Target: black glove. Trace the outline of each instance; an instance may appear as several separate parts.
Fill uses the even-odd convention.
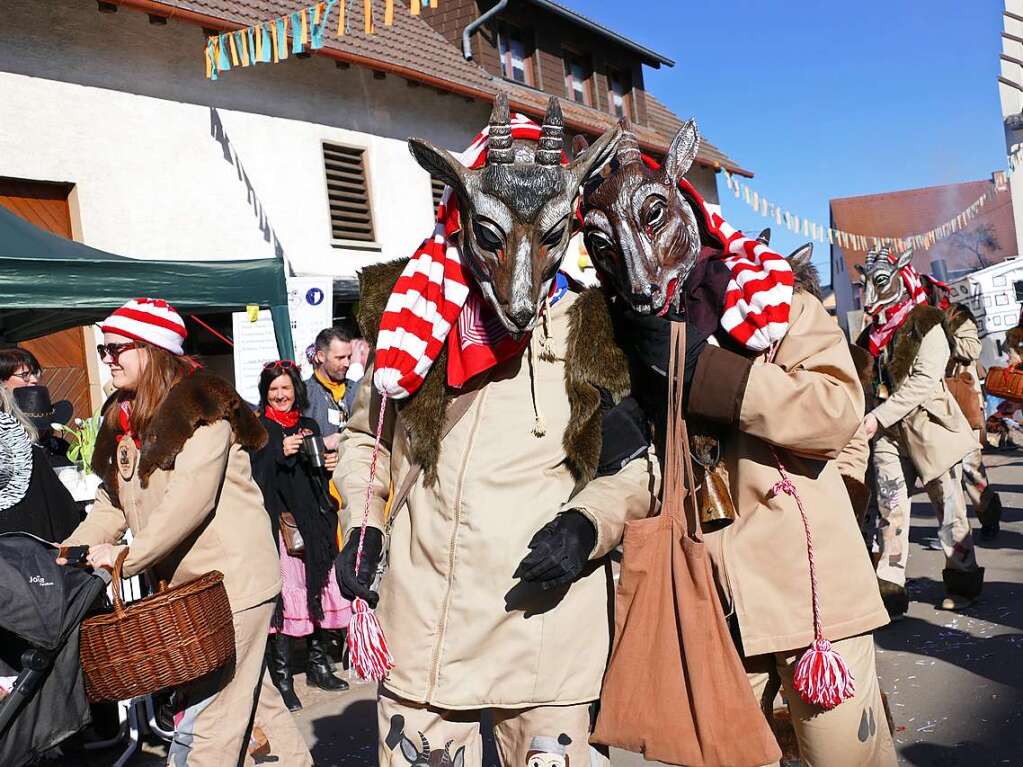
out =
[[[644,365],[666,378],[669,365],[671,318],[640,314],[630,310],[624,310],[625,323],[631,336],[631,349]],[[702,328],[691,323],[686,326],[686,355],[683,384],[686,393],[694,375],[699,358],[715,328],[705,324]]]
[[[609,407],[602,415],[602,437],[601,450],[598,462],[597,476],[605,476],[615,474],[631,461],[646,451],[650,444],[650,435],[646,415],[635,398],[631,396],[625,398],[618,404]]]
[[[366,527],[362,557],[358,573],[355,571],[361,528],[354,528],[347,541],[335,559],[335,571],[341,593],[346,599],[353,600],[357,597],[364,599],[371,608],[375,607],[380,597],[371,587],[383,552],[383,534],[378,528]]]
[[[539,583],[544,590],[570,583],[576,579],[585,567],[597,539],[597,531],[588,518],[580,512],[572,510],[560,514],[535,533],[528,546],[532,550],[520,563],[513,576],[527,582]]]

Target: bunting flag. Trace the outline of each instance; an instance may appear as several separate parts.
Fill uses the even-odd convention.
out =
[[[926,232],[906,236],[870,235],[852,233],[820,224],[799,216],[773,203],[725,170],[724,173],[727,187],[737,199],[742,199],[753,211],[810,240],[827,244],[836,244],[840,247],[852,250],[879,250],[885,246],[899,253],[914,247],[925,250],[963,230],[978,216],[985,205],[993,200],[999,191],[1004,191],[1004,182],[998,182],[966,208],[944,223]],[[1011,157],[1009,175],[1014,171]]]
[[[324,0],[292,13],[242,29],[209,37],[204,50],[206,79],[218,80],[221,73],[236,67],[246,67],[261,63],[277,63],[287,59],[289,55],[317,50],[323,47],[329,18],[337,7],[336,37],[350,33],[347,7],[350,0]],[[363,0],[364,31],[367,35],[377,33],[374,15],[374,0]],[[409,13],[417,17],[423,8],[437,10],[440,0],[409,0]],[[383,26],[390,27],[394,25],[395,0],[385,0]]]

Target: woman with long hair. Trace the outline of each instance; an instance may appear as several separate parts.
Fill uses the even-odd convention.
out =
[[[311,756],[276,690],[263,673],[265,637],[280,589],[279,566],[259,488],[252,477],[248,450],[261,448],[267,436],[255,417],[229,383],[208,373],[182,351],[187,332],[180,315],[163,300],[135,299],[113,313],[101,326],[105,341],[97,348],[104,363],[109,366],[116,392],[107,403],[92,468],[104,480],[92,511],[64,544],[89,546],[88,565],[112,568],[123,547],[118,544],[127,529],[134,535],[122,569],[125,577],[147,571],[153,582],[165,581],[173,588],[213,570],[221,571],[234,618],[236,661],[179,690],[180,706],[167,762],[180,767],[218,767],[243,763],[254,720],[268,736],[282,765],[312,765]]]
[[[43,449],[37,445],[38,435],[32,420],[19,409],[9,388],[0,386],[0,533],[13,532],[27,532],[51,542],[60,541],[76,528],[81,518],[74,500],[53,471]]]
[[[268,669],[289,710],[301,709],[301,703],[295,693],[290,663],[292,637],[308,637],[307,684],[334,692],[347,689],[349,684],[332,673],[326,629],[346,629],[351,617],[350,603],[341,596],[332,565],[338,552],[336,539],[338,505],[329,492],[328,477],[337,462],[337,453],[325,453],[323,466],[316,465],[302,449],[305,437],[321,435],[317,422],[300,414],[308,405],[307,392],[296,363],[285,360],[266,364],[258,384],[260,420],[268,435],[267,445],[253,454],[253,474],[259,484],[281,558],[282,592],[278,610],[274,614],[267,651]]]

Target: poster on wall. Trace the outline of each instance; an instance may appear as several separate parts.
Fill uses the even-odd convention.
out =
[[[232,312],[235,380],[237,390],[246,401],[254,404],[258,402],[258,380],[264,365],[279,358],[271,315],[269,309],[251,313],[247,312]],[[313,277],[309,278],[293,278],[288,280],[288,297],[292,336],[295,352],[302,369],[302,379],[308,378],[313,372],[304,352],[314,341],[319,331],[332,324],[332,278]]]

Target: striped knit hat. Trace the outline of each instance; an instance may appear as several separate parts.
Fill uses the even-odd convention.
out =
[[[135,298],[113,312],[101,325],[102,331],[121,335],[156,346],[177,355],[183,354],[183,342],[187,336],[187,330],[181,317],[176,310],[165,301],[159,299]]]

